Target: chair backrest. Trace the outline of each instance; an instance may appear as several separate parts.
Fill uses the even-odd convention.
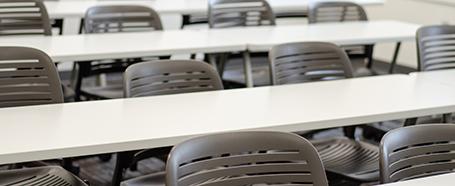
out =
[[[47,54],[35,49],[22,47],[0,47],[0,107],[22,106],[44,104],[59,103],[63,103],[63,97],[62,90],[58,73],[54,64]]]
[[[309,141],[297,135],[289,133],[273,132],[238,132],[234,133],[229,133],[217,134],[194,138],[175,146],[171,152],[167,162],[166,173],[166,186],[208,185],[227,186],[260,185],[304,185],[327,186],[327,180],[321,160],[316,150]]]
[[[209,24],[210,28],[224,28],[229,27],[250,26],[275,25],[275,17],[273,12],[270,6],[266,0],[209,0]]]
[[[0,0],[0,36],[5,35],[52,35],[51,29],[50,22],[46,9],[42,1],[38,0]]]
[[[455,168],[455,124],[428,124],[426,125],[418,125],[396,129],[387,133],[382,139],[380,147],[380,160],[381,182],[386,183],[406,180],[449,172],[453,172]]]
[[[84,27],[86,33],[97,33],[120,32],[127,32],[144,31],[161,30],[163,29],[161,21],[159,15],[152,9],[148,7],[132,5],[115,5],[113,6],[97,6],[89,8],[86,13],[85,18],[85,23]]]
[[[307,82],[340,79],[354,77],[351,63],[346,53],[339,47],[331,43],[319,42],[301,42],[299,43],[291,43],[274,46],[269,53],[269,62],[271,73],[271,79],[273,84],[276,85]]]
[[[418,62],[418,69],[421,71],[426,71],[455,68],[455,26],[445,25],[441,25],[437,26],[428,26],[420,28],[417,32],[417,37],[416,35],[417,42]]]
[[[206,91],[219,90],[224,89],[219,75],[213,67],[201,61],[183,60],[162,60],[160,61],[144,62],[135,64],[128,67],[124,74],[124,93],[125,97],[136,97],[173,94]]]
[[[357,21],[367,21],[368,19],[367,15],[363,7],[355,3],[349,2],[319,2],[317,3],[310,4],[309,11],[308,15],[309,23],[334,22]]]

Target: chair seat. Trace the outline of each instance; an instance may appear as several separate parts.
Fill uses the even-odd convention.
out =
[[[0,185],[8,185],[12,186],[27,185],[39,185],[43,184],[47,185],[64,186],[62,185],[81,186],[86,186],[87,184],[64,169],[60,167],[54,166],[49,166],[45,167],[41,167],[21,169],[2,171],[0,173]]]
[[[355,180],[366,182],[379,180],[379,150],[376,146],[363,142],[353,140],[346,138],[334,138],[332,139],[311,141],[318,151],[325,167],[327,171]]]
[[[123,98],[123,85],[119,84],[112,84],[114,85],[100,86],[96,86],[82,87],[81,90],[84,94],[88,94],[89,96],[98,98],[103,99],[110,99]]]
[[[157,172],[159,173],[150,174],[142,176],[135,178],[130,179],[122,182],[121,185],[122,186],[165,186],[165,172]]]

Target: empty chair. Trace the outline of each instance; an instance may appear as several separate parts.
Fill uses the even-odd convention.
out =
[[[22,169],[12,170],[0,171],[0,185],[14,186],[31,185],[41,185],[64,186],[87,186],[87,184],[69,172],[64,169],[60,167],[54,166],[49,166],[45,167],[27,168]]]
[[[272,81],[274,85],[310,82],[349,78],[353,77],[352,67],[348,57],[344,51],[334,44],[321,42],[303,42],[299,43],[294,43],[284,44],[273,47],[269,53],[270,65]],[[325,167],[329,171],[355,180],[364,181],[373,181],[378,180],[379,176],[378,167],[378,148],[365,142],[357,141],[346,138],[336,138],[332,139],[315,141],[312,142],[318,150]],[[349,132],[348,136],[353,138],[353,128],[345,128],[345,132]]]
[[[51,35],[51,28],[49,18],[45,7],[41,0],[0,0],[0,36],[9,35]]]
[[[426,125],[419,125],[401,128],[390,131],[384,136],[381,142],[380,153],[381,182],[386,183],[400,181],[429,176],[452,172],[455,170],[455,125],[451,124],[428,124]]]
[[[315,3],[310,5],[310,9],[308,15],[309,23],[336,22],[359,21],[368,21],[367,15],[364,9],[360,5],[350,2],[321,2]]]
[[[209,26],[212,28],[220,28],[242,26],[250,26],[271,25],[275,25],[275,17],[271,8],[267,1],[263,0],[209,0]]]
[[[44,104],[63,103],[62,89],[58,73],[54,64],[48,55],[43,52],[36,49],[21,47],[0,47],[0,107],[22,106]]]
[[[123,98],[123,89],[120,75],[130,64],[143,61],[143,58],[130,58],[128,59],[121,59],[85,62],[80,62],[76,63],[77,75],[73,84],[76,94],[77,99],[81,101],[82,97],[88,99],[104,99]],[[148,7],[129,5],[121,6],[98,6],[90,8],[86,13],[84,20],[85,20],[85,32],[89,34],[104,33],[133,32],[163,30],[160,18],[156,12]],[[102,74],[110,74],[119,78],[103,86],[95,86],[83,85],[83,80],[92,77],[96,77]],[[120,76],[115,76],[116,73]]]
[[[101,33],[124,32],[143,31],[158,30],[162,30],[162,26],[160,18],[158,14],[153,10],[147,7],[142,6],[128,5],[123,5],[119,6],[99,6],[93,7],[87,10],[84,20],[85,20],[85,33]]]
[[[364,9],[360,5],[350,2],[317,2],[310,5],[308,16],[309,22],[311,24],[319,23],[338,22],[366,21],[368,21],[367,15]],[[374,45],[355,45],[351,46],[345,46],[343,47],[346,51],[350,57],[355,58],[367,59],[367,67],[371,69],[372,65],[373,51]]]
[[[445,25],[441,25],[439,26],[428,26],[420,28],[417,32],[417,36],[418,60],[418,70],[423,71],[427,71],[445,69],[450,69],[455,68],[455,60],[454,56],[455,52],[455,26]]]
[[[156,61],[140,63],[131,66],[126,70],[124,75],[125,95],[127,97],[138,97],[158,95],[164,95],[182,93],[199,92],[204,91],[219,90],[223,89],[223,86],[216,70],[211,66],[203,62],[187,60],[163,60],[161,61]]]
[[[138,63],[130,66],[124,73],[124,87],[125,91],[124,95],[129,98],[136,97],[164,95],[207,91],[222,90],[223,86],[218,73],[212,66],[200,61],[184,60],[163,60],[159,61],[155,61]],[[132,152],[118,153],[121,161],[117,161],[115,171],[113,185],[117,185],[120,181],[123,173],[130,165],[146,158],[155,156],[158,157],[168,153],[170,149],[168,146],[161,148],[145,150],[139,152]],[[164,185],[164,173],[158,173],[136,178],[122,182],[122,186],[155,185]]]
[[[304,185],[327,186],[328,184],[322,163],[314,147],[305,139],[295,134],[275,132],[237,132],[235,133],[229,133],[215,134],[191,139],[175,146],[171,152],[167,163],[166,172],[166,186],[173,186],[206,185],[229,186],[254,185]]]
[[[273,47],[269,54],[272,85],[277,85],[308,82],[326,80],[350,78],[353,77],[352,67],[349,59],[344,51],[334,44],[319,42],[305,42],[301,43],[296,43],[284,44]]]

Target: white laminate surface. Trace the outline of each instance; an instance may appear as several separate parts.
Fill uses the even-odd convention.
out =
[[[178,30],[161,31],[137,33],[100,34],[51,36],[25,36],[3,37],[0,41],[0,46],[26,46],[41,49],[49,55],[56,61],[89,60],[111,58],[134,57],[160,55],[168,55],[182,53],[198,53],[231,52],[248,50],[253,51],[266,51],[274,45],[286,42],[317,41],[333,42],[337,44],[366,44],[384,42],[414,41],[415,33],[419,25],[396,21],[369,21],[371,22],[336,23],[308,25],[249,27],[220,29]]]
[[[1,126],[0,145],[0,164],[75,156],[114,152],[173,145],[193,136],[211,133],[244,130],[299,131],[343,126],[395,119],[451,112],[455,111],[455,88],[449,86],[427,82],[417,82],[405,75],[383,76],[292,85],[197,93],[129,99],[123,99],[51,105],[9,108],[0,109]]]
[[[432,82],[439,83],[455,87],[455,69],[452,69],[448,70],[441,70],[422,72],[418,72],[412,73],[411,72],[410,77],[415,78],[416,81],[427,81]]]
[[[455,181],[455,173],[449,173],[451,174],[446,174],[435,176],[427,177],[416,179],[406,181],[398,182],[387,184],[381,185],[384,186],[453,186]]]
[[[206,52],[204,53],[220,52],[242,51],[246,49],[246,45],[243,41],[233,38],[231,39],[229,35],[225,35],[223,31],[197,30],[169,30],[167,31],[141,32],[129,33],[95,34],[52,36],[19,36],[5,37],[0,40],[0,46],[25,46],[39,49],[45,52],[55,61],[67,61],[86,60],[107,59],[129,57],[136,57],[166,55],[172,54]]]
[[[102,0],[104,1],[96,0],[66,0],[64,1],[49,1],[45,2],[45,5],[51,18],[82,18],[87,10],[89,8],[93,6],[112,5],[126,5],[130,4],[135,5],[141,5],[150,7],[154,9],[159,13],[176,14],[206,14],[208,7],[208,0]],[[276,12],[297,11],[305,11],[308,6],[309,0],[268,0],[271,6]],[[379,5],[383,4],[385,0],[350,0],[363,5]]]
[[[371,44],[388,42],[415,41],[415,34],[420,25],[398,21],[384,20],[380,21],[358,22],[330,23],[325,23],[303,26],[291,25],[285,26],[257,28],[259,30],[252,37],[256,38],[254,42],[250,42],[248,48],[251,51],[267,51],[275,45],[284,43],[293,42],[322,41],[335,43],[339,45],[364,44]]]

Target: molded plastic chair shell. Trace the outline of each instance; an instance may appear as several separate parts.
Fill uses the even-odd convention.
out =
[[[270,65],[272,81],[274,85],[291,84],[349,78],[353,77],[353,72],[351,63],[347,55],[344,50],[334,44],[322,42],[301,42],[299,43],[293,43],[278,45],[272,48],[269,54]],[[336,138],[332,139],[313,141],[312,142],[318,150],[325,167],[328,171],[353,179],[363,181],[374,181],[378,180],[379,176],[378,160],[379,152],[378,148],[370,144],[345,138]]]
[[[426,125],[419,125],[401,128],[390,131],[384,136],[381,142],[380,155],[381,182],[386,183],[400,181],[446,173],[455,171],[455,124],[428,124]]]
[[[332,139],[316,141],[311,141],[318,151],[326,169],[333,173],[358,180],[367,182],[372,181],[377,181],[379,178],[379,169],[378,165],[379,155],[379,150],[377,146],[361,141],[357,141],[347,138],[334,138]]]
[[[161,21],[159,15],[152,9],[148,7],[132,5],[116,5],[112,6],[97,6],[89,8],[86,13],[85,18],[85,33],[96,33],[119,32],[147,31],[156,30],[161,30],[163,29]]]
[[[135,97],[159,95],[163,95],[195,92],[217,90],[224,89],[219,75],[213,67],[201,61],[181,60],[162,60],[160,61],[144,62],[135,64],[128,67],[124,74],[124,83],[125,97]]]
[[[308,18],[310,23],[333,22],[359,21],[367,21],[368,19],[367,15],[363,7],[355,3],[349,2],[320,2],[316,3],[310,4]]]
[[[52,35],[50,21],[45,7],[41,0],[0,0],[0,36],[5,35]]]
[[[269,56],[272,81],[274,85],[309,82],[325,80],[340,79],[349,78],[353,77],[353,71],[350,60],[345,52],[340,48],[334,44],[322,42],[302,42],[298,43],[291,43],[274,46],[269,52]]]
[[[421,71],[427,71],[445,69],[450,69],[455,68],[455,26],[445,25],[441,25],[439,26],[428,26],[420,28],[417,32],[417,36],[418,60],[419,61],[418,68]]]
[[[209,135],[192,139],[182,143],[174,147],[168,159],[166,170],[167,174],[166,179],[166,186],[212,185],[223,186],[237,186],[263,184],[266,185],[305,185],[328,186],[327,180],[322,163],[315,148],[305,139],[297,135],[289,133],[271,132],[237,132]]]
[[[275,25],[275,16],[270,6],[266,0],[209,0],[209,24],[210,28],[224,28],[228,27],[249,26]]]
[[[13,170],[0,171],[0,185],[16,186],[31,185],[41,185],[64,186],[87,186],[87,184],[69,172],[64,169],[60,167],[54,166],[50,166],[46,167],[29,168]]]
[[[310,24],[316,23],[339,22],[364,21],[368,21],[368,18],[366,12],[363,7],[355,3],[349,2],[319,2],[310,4],[308,18]],[[368,58],[368,66],[371,67],[373,58],[374,45],[351,45],[342,47],[347,52],[350,57]]]
[[[23,47],[0,47],[0,107],[22,106],[43,104],[62,103],[63,99],[62,89],[58,73],[54,64],[48,55],[41,51],[35,49]]]

